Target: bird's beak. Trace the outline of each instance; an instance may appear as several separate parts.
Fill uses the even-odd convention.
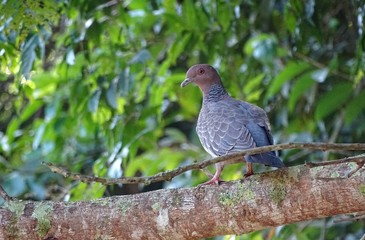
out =
[[[192,82],[192,79],[190,78],[186,78],[181,84],[181,88],[185,87],[187,85]]]

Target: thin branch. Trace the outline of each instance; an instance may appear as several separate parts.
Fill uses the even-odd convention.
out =
[[[308,166],[311,168],[319,166],[324,166],[328,165],[339,164],[349,162],[357,162],[360,167],[356,170],[359,170],[364,164],[365,158],[365,154],[361,154],[356,156],[350,157],[334,160],[327,161],[321,162],[309,162],[304,164]]]
[[[355,174],[358,171],[365,165],[365,154],[361,154],[356,156],[344,158],[336,160],[321,162],[314,163],[312,162],[305,163],[305,165],[310,167],[311,168],[321,166],[331,165],[335,164],[339,164],[349,162],[354,162],[358,165],[357,166],[355,169],[348,173],[347,177],[349,178]]]
[[[357,215],[359,216],[346,217],[340,218],[336,220],[332,221],[335,223],[347,222],[359,220],[365,219],[365,215]]]
[[[237,161],[242,160],[242,157],[246,155],[250,155],[273,151],[289,149],[308,149],[325,151],[326,150],[365,150],[365,144],[361,143],[344,144],[324,143],[287,143],[283,144],[273,145],[249,149],[240,152],[218,157],[200,162],[196,162],[185,166],[179,167],[173,170],[162,172],[151,176],[139,177],[104,178],[100,177],[84,175],[75,173],[72,173],[65,169],[48,162],[42,162],[46,165],[55,173],[57,173],[67,178],[84,182],[98,182],[105,185],[120,184],[132,184],[141,183],[148,184],[160,181],[169,181],[174,177],[179,175],[187,171],[195,169],[202,169],[210,165],[228,160],[232,161]],[[315,166],[318,164],[326,165],[347,162],[355,162],[360,163],[365,160],[365,156],[361,155],[359,156],[345,159],[341,159],[337,161],[332,161],[320,163],[307,163],[308,166]]]
[[[327,68],[327,66],[326,65],[315,60],[309,57],[298,52],[292,52],[294,56],[310,64],[315,67],[320,68]],[[330,70],[333,74],[338,76],[344,79],[352,81],[353,78],[349,75],[338,71],[333,69],[331,70]]]
[[[0,186],[0,198],[1,196],[4,200],[8,202],[13,200],[13,198],[8,195],[1,185]]]
[[[365,166],[365,161],[363,162],[357,162],[357,166],[354,170],[349,173],[348,174],[349,179],[352,175],[353,175],[358,171],[363,168],[364,164]]]
[[[207,177],[212,178],[213,176],[213,175],[208,169],[204,168],[201,168],[203,169],[199,169],[205,174],[206,174]]]

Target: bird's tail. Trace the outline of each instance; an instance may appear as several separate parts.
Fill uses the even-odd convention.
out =
[[[247,156],[247,160],[248,162],[264,164],[264,165],[279,168],[285,167],[284,163],[282,162],[280,158],[276,156],[274,152],[268,152],[264,153]]]

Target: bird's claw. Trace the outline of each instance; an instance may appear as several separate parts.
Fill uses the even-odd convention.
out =
[[[220,185],[221,183],[225,183],[225,181],[218,179],[220,178],[214,178],[213,176],[213,178],[206,182],[199,185],[199,186],[214,185]]]
[[[254,174],[251,170],[250,172],[248,172],[245,174],[244,175],[246,178]]]

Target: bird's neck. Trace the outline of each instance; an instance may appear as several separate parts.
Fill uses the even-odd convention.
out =
[[[226,97],[229,96],[227,92],[221,84],[213,84],[207,91],[203,91],[203,101],[213,102],[221,100]]]

